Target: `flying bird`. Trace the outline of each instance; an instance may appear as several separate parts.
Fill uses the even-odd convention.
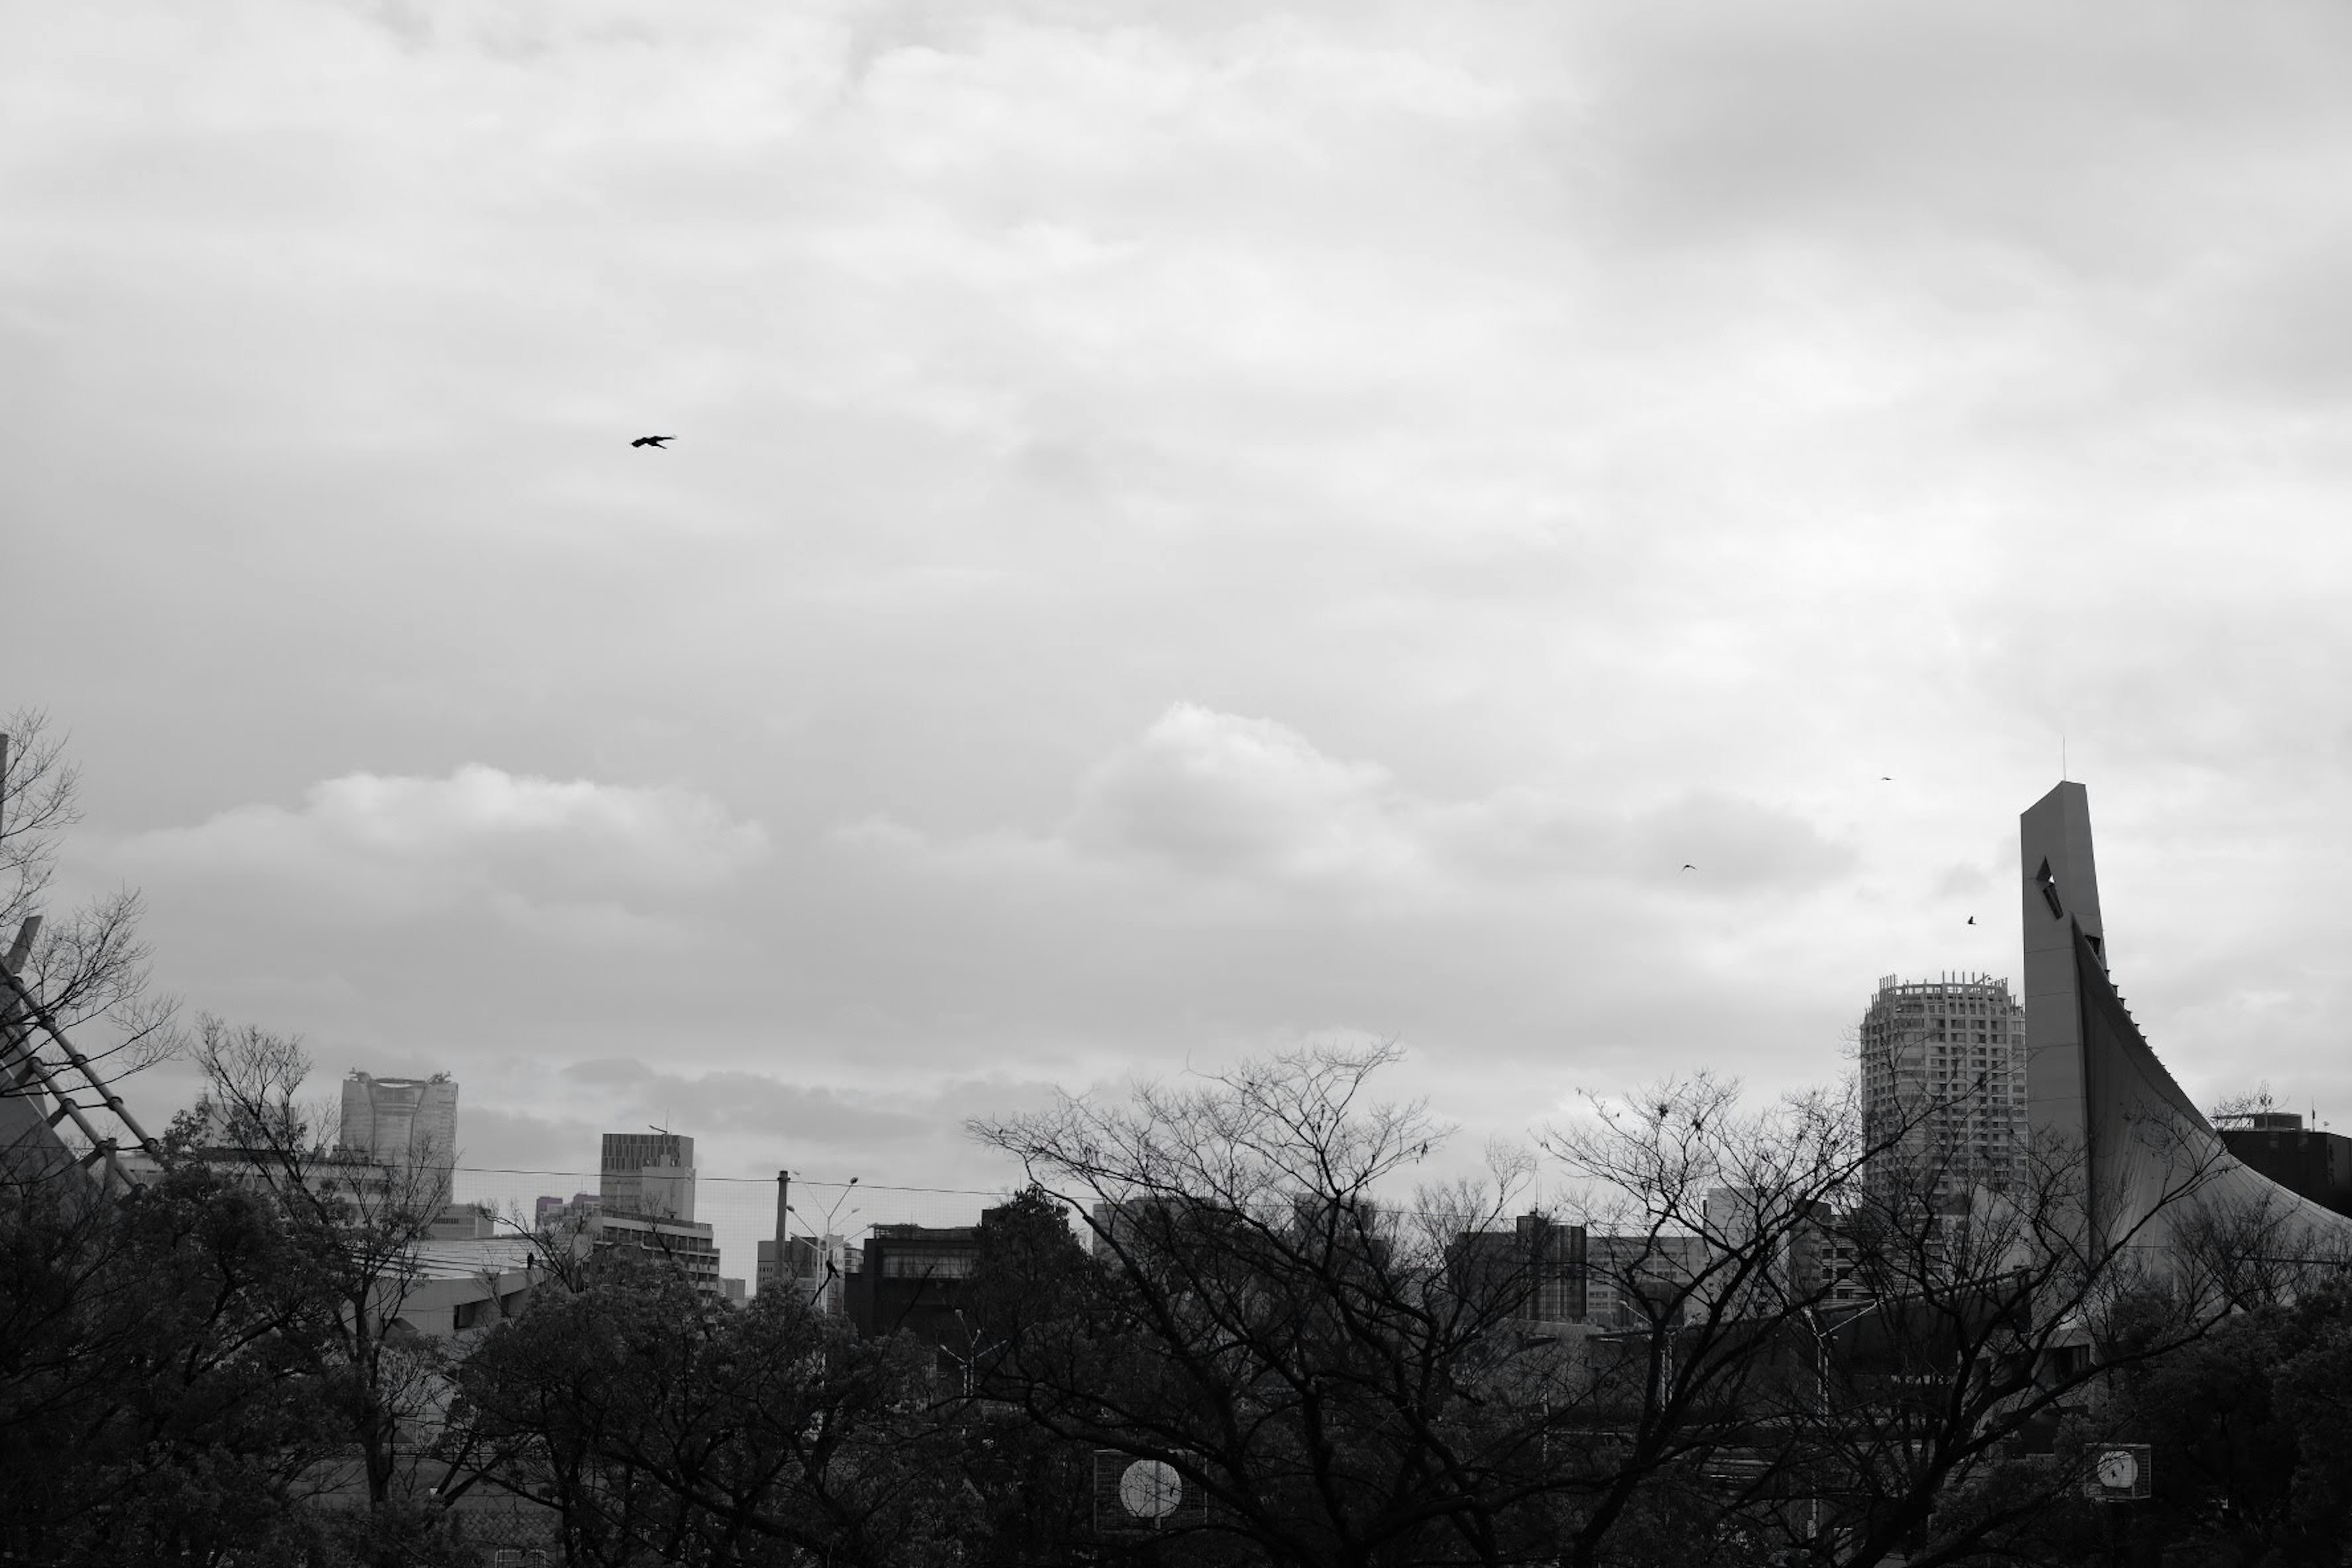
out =
[[[1685,863],[1680,869],[1685,871],[1697,868],[1692,863]]]
[[[1881,782],[1893,782],[1891,775],[1881,775]]]
[[[646,436],[635,438],[629,444],[634,447],[652,447],[656,448],[667,449],[665,444],[677,438],[673,434],[668,436]]]
[[[1977,922],[1972,915],[1967,918],[1966,923],[1974,926]]]

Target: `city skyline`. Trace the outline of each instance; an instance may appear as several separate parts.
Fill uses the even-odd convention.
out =
[[[2206,1104],[2266,1079],[2294,1110],[2352,1108],[2342,820],[2352,742],[2332,700],[2352,656],[2340,421],[2352,342],[2338,289],[2343,20],[2315,4],[2242,18],[2092,8],[1792,6],[1696,21],[1645,7],[1423,15],[1361,6],[813,8],[663,19],[603,5],[477,15],[255,5],[211,22],[142,0],[27,16],[0,72],[13,260],[0,274],[0,384],[22,458],[0,468],[12,579],[10,690],[69,733],[86,811],[61,847],[60,900],[140,888],[160,986],[198,1010],[303,1037],[320,1067],[465,1082],[461,1163],[575,1171],[613,1127],[692,1126],[705,1174],[1000,1189],[1019,1176],[959,1136],[961,1119],[1310,1040],[1401,1041],[1400,1090],[1435,1092],[1461,1128],[1430,1173],[1467,1174],[1484,1146],[1667,1071],[1720,1070],[1763,1095],[1836,1078],[1856,995],[1883,973],[2017,974],[2011,819],[2063,774],[2097,789],[2119,973],[2185,1090]],[[151,1121],[195,1096],[181,1063],[124,1086]]]

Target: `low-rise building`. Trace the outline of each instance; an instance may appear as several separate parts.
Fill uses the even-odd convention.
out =
[[[499,1236],[502,1227],[499,1215],[491,1205],[477,1203],[452,1203],[443,1206],[426,1227],[426,1239],[436,1241],[483,1239]]]

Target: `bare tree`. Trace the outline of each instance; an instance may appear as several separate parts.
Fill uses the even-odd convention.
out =
[[[2207,1113],[2208,1118],[2217,1128],[2228,1126],[2252,1127],[2256,1124],[2254,1118],[2276,1112],[2277,1105],[2268,1080],[2263,1080],[2251,1090],[2232,1091],[2215,1100]]]
[[[345,1391],[341,1405],[371,1505],[380,1508],[411,1489],[446,1391],[444,1361],[436,1348],[400,1324],[401,1310],[418,1281],[417,1247],[445,1203],[450,1152],[425,1149],[397,1163],[335,1147],[331,1109],[306,1106],[298,1097],[311,1065],[299,1039],[205,1016],[199,1018],[194,1054],[208,1082],[202,1138],[213,1164],[268,1187],[312,1272],[310,1289],[335,1305],[313,1346],[315,1374],[334,1378]]]
[[[791,1292],[763,1292],[741,1309],[714,1300],[666,1264],[618,1255],[597,1260],[586,1289],[548,1292],[489,1333],[459,1372],[499,1484],[551,1510],[567,1562],[604,1568],[676,1563],[751,1564],[835,1563],[842,1568],[940,1568],[968,1560],[960,1546],[976,1511],[959,1436],[934,1417],[930,1355],[910,1339],[859,1340],[842,1319],[814,1312]]]
[[[1394,1052],[1302,1051],[1108,1102],[1066,1097],[1042,1112],[971,1129],[1088,1222],[1095,1258],[1038,1277],[980,1384],[1057,1436],[1171,1467],[1207,1504],[1190,1528],[1242,1539],[1282,1563],[1748,1563],[1776,1550],[1826,1567],[1875,1563],[1898,1550],[1918,1566],[2023,1552],[2079,1489],[2082,1445],[2113,1436],[2107,1391],[2118,1376],[2200,1339],[2251,1290],[2292,1289],[2252,1266],[2281,1243],[2272,1216],[2227,1215],[2213,1201],[2214,1152],[2194,1138],[2144,1153],[2164,1178],[2139,1215],[2087,1226],[2081,1150],[2037,1149],[2000,1187],[1954,1180],[1961,1168],[1912,1134],[1934,1103],[1865,1126],[1851,1086],[1748,1109],[1733,1085],[1704,1075],[1591,1106],[1543,1142],[1576,1185],[1576,1201],[1516,1234],[1581,1226],[1583,1300],[1544,1321],[1539,1256],[1475,1267],[1507,1239],[1527,1165],[1506,1152],[1487,1184],[1401,1191],[1444,1130],[1423,1104],[1378,1102],[1370,1081]]]
[[[1470,1243],[1504,1234],[1531,1171],[1526,1156],[1498,1149],[1486,1182],[1397,1192],[1448,1130],[1422,1103],[1377,1100],[1372,1080],[1398,1051],[1306,1048],[1175,1085],[1141,1083],[1124,1105],[1066,1097],[1038,1114],[971,1126],[975,1137],[1018,1158],[1034,1186],[1086,1216],[1096,1259],[1056,1275],[1062,1302],[1005,1335],[982,1387],[1058,1436],[1172,1468],[1205,1503],[1196,1518],[1171,1521],[1175,1532],[1243,1538],[1271,1562],[1318,1565],[1549,1561],[1559,1542],[1548,1437],[1559,1400],[1572,1396],[1576,1359],[1556,1334],[1531,1328],[1527,1272],[1484,1266]]]
[[[140,933],[142,902],[136,889],[121,888],[73,908],[59,909],[52,897],[62,842],[80,817],[80,775],[46,712],[20,708],[0,720],[0,948],[17,939],[25,944],[17,977],[57,1029],[89,1029],[79,1043],[83,1060],[111,1079],[150,1065],[175,1050],[175,1000],[152,991],[150,948]],[[14,1043],[18,1049],[61,1049],[26,1028]],[[10,1084],[0,1092],[21,1092]]]
[[[2087,1224],[2084,1151],[2045,1144],[2028,1151],[2016,1178],[1998,1187],[1954,1184],[1949,1163],[1918,1155],[1901,1118],[1863,1135],[1847,1094],[1795,1095],[1760,1112],[1742,1112],[1729,1086],[1702,1077],[1608,1102],[1547,1142],[1589,1188],[1588,1222],[1661,1245],[1670,1237],[1698,1237],[1697,1252],[1680,1272],[1652,1269],[1645,1321],[1621,1339],[1643,1376],[1622,1381],[1613,1453],[1568,1562],[1599,1563],[1612,1512],[1664,1486],[1719,1520],[1717,1539],[1797,1552],[1819,1564],[1874,1564],[1897,1550],[1916,1568],[1992,1553],[2029,1555],[2037,1530],[2080,1489],[2069,1453],[2112,1436],[2107,1395],[2117,1377],[2202,1339],[2259,1286],[2293,1287],[2256,1264],[2280,1244],[2280,1215],[2232,1214],[2218,1202],[2219,1153],[2202,1141],[2151,1124],[2138,1130],[2163,1180],[2141,1214],[2106,1230]]]

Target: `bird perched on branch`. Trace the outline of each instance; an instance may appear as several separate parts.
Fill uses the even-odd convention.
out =
[[[660,449],[666,449],[666,443],[677,439],[675,435],[667,436],[646,436],[635,438],[629,444],[634,447],[652,447]]]

